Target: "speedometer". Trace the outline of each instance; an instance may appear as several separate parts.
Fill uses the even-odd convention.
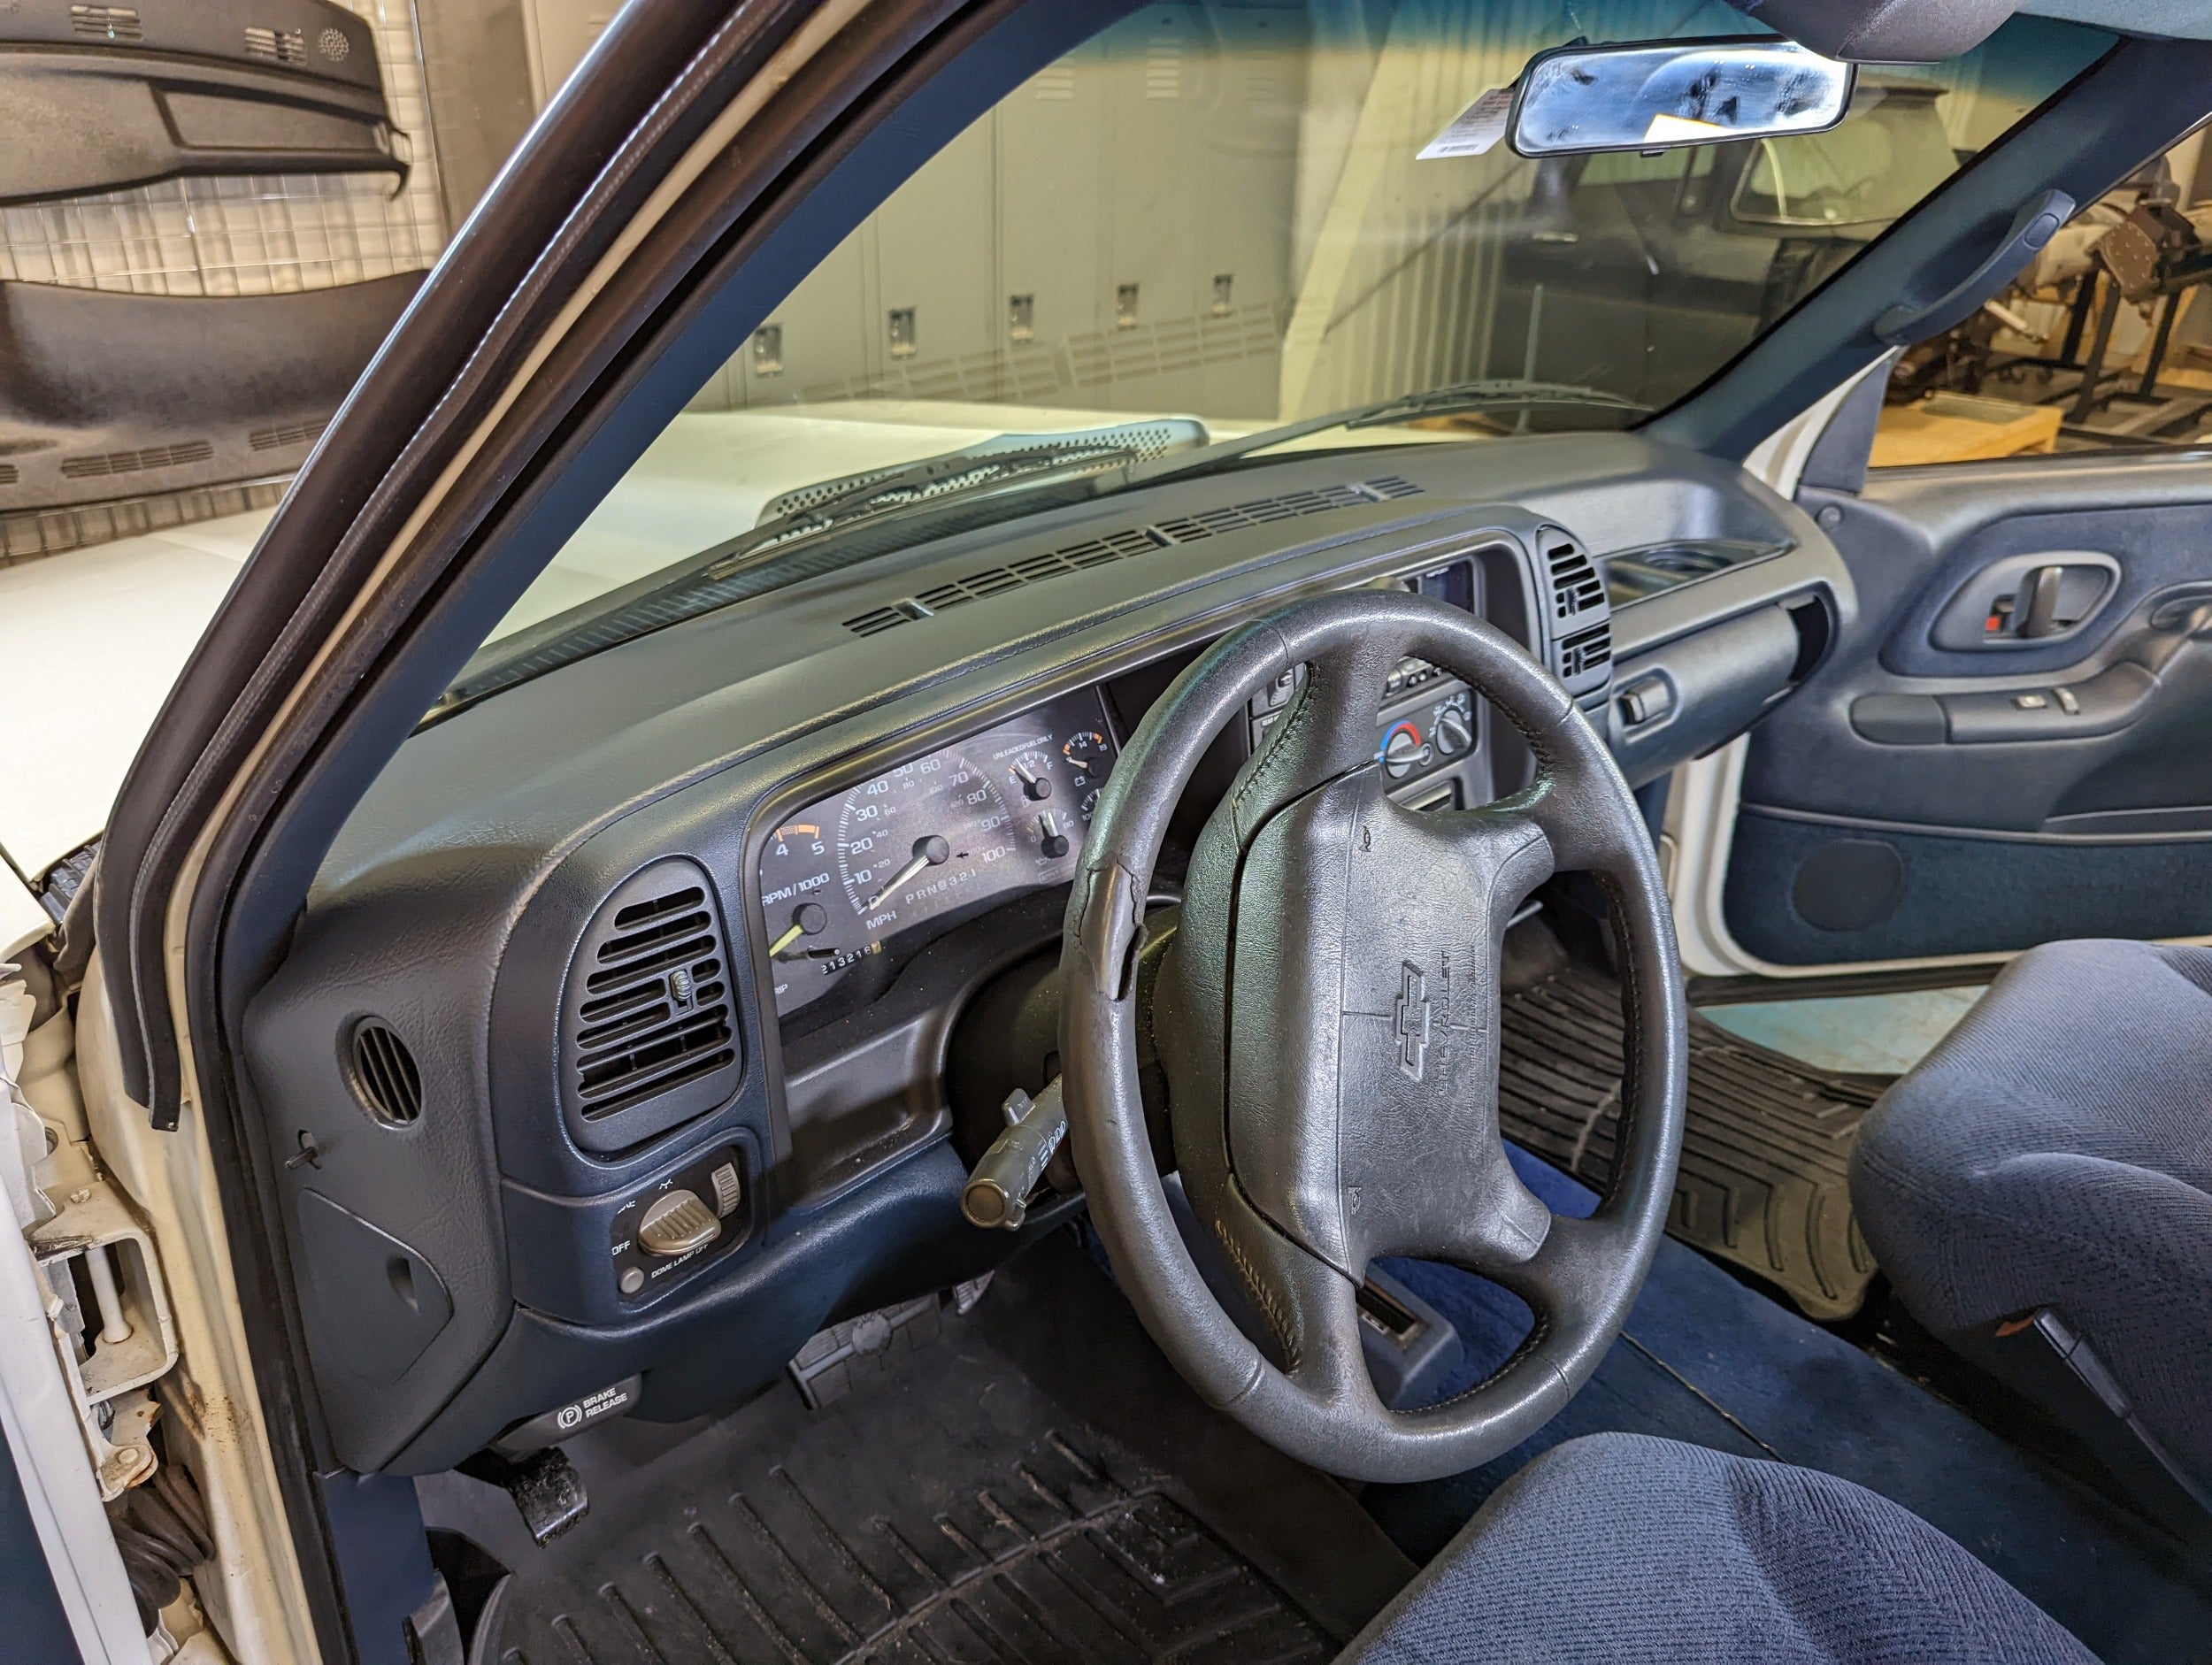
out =
[[[996,784],[957,752],[946,750],[901,766],[849,792],[840,804],[834,844],[846,900],[866,934],[874,937],[957,906],[969,894],[994,887],[979,883],[1000,863],[1019,860],[1023,853],[1013,817]]]

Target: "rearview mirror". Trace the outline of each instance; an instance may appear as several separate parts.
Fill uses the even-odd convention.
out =
[[[1855,65],[1824,58],[1792,42],[1764,36],[1670,42],[1568,47],[1532,58],[1522,77],[1509,127],[1512,149],[1525,157],[1615,150],[1648,151],[1688,145],[1819,133],[1839,125],[1848,110]]]

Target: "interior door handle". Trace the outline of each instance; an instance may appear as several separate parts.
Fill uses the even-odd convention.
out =
[[[2054,563],[2033,569],[2023,583],[2016,602],[2018,637],[2025,641],[2051,636],[2060,628],[2060,602],[2067,569]]]
[[[1969,575],[1953,592],[1929,630],[1932,646],[1947,652],[2032,648],[2081,632],[2120,592],[2122,573],[2118,561],[2108,553],[2088,550],[2045,550],[2000,557]]]
[[[1875,336],[1887,345],[1903,347],[1955,327],[2001,290],[2075,211],[2075,201],[2066,193],[2054,189],[2040,193],[2020,210],[1999,245],[1959,284],[1939,297],[1926,303],[1902,300],[1880,314],[1872,326]]]

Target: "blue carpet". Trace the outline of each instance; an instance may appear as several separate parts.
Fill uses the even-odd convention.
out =
[[[1624,1334],[1590,1383],[1544,1431],[1503,1457],[1464,1474],[1423,1485],[1368,1487],[1363,1499],[1378,1523],[1417,1561],[1431,1559],[1498,1485],[1541,1450],[1584,1434],[1611,1430],[1652,1434],[1828,1471],[1886,1495],[1947,1532],[2109,1661],[2204,1659],[2212,1633],[2212,1572],[2072,1479],[2013,1446],[1854,1346],[1740,1283],[1693,1249],[1666,1239]],[[1532,1316],[1517,1297],[1471,1274],[1429,1263],[1393,1260],[1386,1268],[1454,1321],[1467,1353],[1441,1392],[1455,1394],[1495,1370],[1527,1334]],[[1586,1186],[1515,1148],[1516,1170],[1556,1213],[1584,1216],[1596,1201]]]

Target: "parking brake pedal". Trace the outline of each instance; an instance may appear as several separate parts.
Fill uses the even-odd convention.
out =
[[[583,1480],[563,1451],[557,1446],[545,1447],[516,1460],[490,1450],[481,1451],[457,1465],[460,1472],[508,1492],[535,1542],[541,1546],[575,1525],[588,1510],[589,1501]]]

